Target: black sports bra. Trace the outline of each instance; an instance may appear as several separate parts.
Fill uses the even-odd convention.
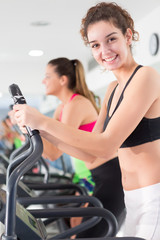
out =
[[[135,129],[123,143],[120,147],[121,148],[131,147],[135,146],[149,142],[151,142],[155,140],[160,139],[160,117],[155,118],[151,119],[147,118],[144,117]],[[142,67],[141,65],[138,65],[127,82],[122,92],[115,108],[111,116],[109,116],[109,112],[111,104],[116,88],[119,85],[117,84],[116,86],[111,94],[111,95],[108,102],[107,111],[107,115],[104,123],[103,130],[105,130],[111,118],[119,106],[121,102],[123,99],[123,95],[126,88],[138,69]]]

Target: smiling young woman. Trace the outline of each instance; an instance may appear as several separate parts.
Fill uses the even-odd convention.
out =
[[[134,236],[141,237],[145,239],[159,240],[160,232],[160,145],[160,76],[153,68],[141,65],[135,61],[132,55],[132,41],[138,40],[138,34],[134,29],[134,23],[128,12],[114,3],[110,3],[102,2],[89,9],[86,15],[82,20],[81,33],[85,43],[90,45],[93,56],[99,64],[112,71],[116,80],[111,83],[107,89],[103,104],[98,119],[92,132],[87,132],[78,130],[42,115],[36,110],[26,105],[18,105],[14,106],[16,119],[20,126],[28,125],[32,128],[38,128],[43,136],[56,145],[65,152],[71,155],[90,163],[103,163],[108,161],[114,153],[118,151],[119,160],[122,174],[122,181],[124,190],[127,213],[124,236]]]

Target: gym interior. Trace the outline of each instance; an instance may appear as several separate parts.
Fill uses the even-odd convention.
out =
[[[120,226],[111,212],[103,208],[100,200],[91,195],[92,187],[91,182],[85,182],[83,178],[76,181],[74,164],[73,158],[65,153],[54,162],[42,157],[43,144],[39,132],[33,129],[28,128],[25,138],[18,126],[7,123],[9,119],[8,113],[13,109],[13,105],[19,103],[26,103],[35,108],[48,117],[52,117],[57,107],[62,102],[55,96],[45,95],[45,88],[42,82],[44,78],[46,65],[51,59],[63,57],[70,59],[79,59],[84,66],[86,82],[90,90],[103,102],[107,87],[115,78],[111,71],[106,71],[94,60],[89,47],[84,45],[80,32],[81,20],[89,8],[101,1],[94,0],[20,0],[0,0],[0,77],[1,81],[0,94],[0,187],[0,232],[2,240],[25,240],[77,239],[76,235],[87,229],[95,226],[103,219],[107,227],[98,237],[85,237],[81,239],[131,240],[142,239],[137,237],[122,237],[121,230],[125,216],[125,211],[120,217]],[[140,40],[133,44],[132,53],[136,61],[143,65],[151,66],[160,73],[160,0],[147,1],[141,0],[128,1],[114,0],[130,12],[135,22],[135,29],[140,33]],[[70,217],[87,217],[86,221],[72,228],[70,222]],[[86,208],[86,202],[92,207]]]

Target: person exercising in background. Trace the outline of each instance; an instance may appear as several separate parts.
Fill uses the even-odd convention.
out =
[[[58,58],[50,60],[46,67],[46,72],[45,77],[42,82],[46,88],[46,95],[52,95],[57,97],[61,102],[54,112],[53,118],[63,123],[79,129],[85,131],[91,132],[96,122],[100,108],[100,103],[98,100],[98,107],[94,94],[89,90],[85,80],[85,75],[82,63],[78,60],[70,60],[66,58]],[[124,204],[124,199],[121,181],[121,175],[117,153],[115,153],[109,162],[102,164],[89,164],[74,158],[75,174],[78,172],[80,182],[86,187],[89,193],[93,193],[93,195],[100,199],[105,208],[109,209],[117,218],[120,225],[123,219],[122,214],[125,207]],[[52,161],[56,160],[63,152],[57,148],[52,144],[44,139],[43,138],[44,150],[43,155]],[[94,236],[99,236],[99,232],[102,231],[102,224],[100,224],[95,228],[91,229],[83,234],[85,237]],[[72,218],[71,223],[72,227],[79,223],[79,218]],[[94,190],[91,184],[95,185]],[[107,186],[108,191],[104,191]],[[92,184],[92,177],[94,181]],[[103,219],[102,222],[106,222]]]
[[[92,131],[97,119],[99,111],[99,107],[96,105],[96,101],[93,93],[89,90],[85,81],[85,76],[83,67],[82,63],[78,59],[70,60],[66,58],[60,57],[49,61],[46,67],[45,77],[42,82],[45,86],[46,90],[46,95],[56,96],[61,102],[56,109],[54,113],[53,118],[68,125],[78,128],[85,131]],[[73,159],[73,169],[74,175],[73,180],[82,184],[86,186],[88,191],[92,192],[94,183],[92,180],[91,174],[84,162],[77,159]],[[43,139],[43,143],[44,147],[43,156],[51,161],[55,162],[59,161],[59,157],[64,153],[61,151],[52,144]]]
[[[100,106],[95,103],[97,103],[94,94],[89,90],[85,80],[85,75],[82,63],[78,59],[70,60],[66,58],[56,58],[47,63],[45,77],[42,82],[46,88],[46,95],[52,95],[57,97],[61,102],[54,112],[53,120],[54,119],[66,125],[82,131],[86,131],[91,132],[95,125],[99,114]],[[108,162],[97,162],[91,163],[83,162],[78,159],[74,159],[74,164],[78,169],[81,163],[82,165],[80,175],[83,180],[87,181],[86,188],[91,181],[91,177],[93,178],[95,185],[93,191],[93,196],[97,197],[102,202],[103,206],[114,214],[121,226],[123,219],[123,212],[125,208],[124,201],[124,197],[121,180],[121,173],[117,153],[114,152]],[[56,147],[50,142],[43,138],[44,149],[43,154],[44,157],[53,161],[60,157],[63,153],[60,148]],[[103,219],[98,225],[83,233],[84,237],[93,237],[99,236],[107,231],[107,227]],[[71,225],[72,227],[80,223],[81,219],[77,218],[71,218]],[[91,194],[91,189],[88,190]],[[90,169],[90,173],[88,169]]]

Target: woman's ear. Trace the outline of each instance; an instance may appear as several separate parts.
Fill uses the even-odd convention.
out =
[[[61,86],[67,85],[68,83],[68,77],[66,75],[62,75],[60,79],[60,82]]]
[[[132,36],[133,34],[131,29],[129,28],[128,28],[125,35],[126,36],[127,44],[130,46],[132,43]]]

